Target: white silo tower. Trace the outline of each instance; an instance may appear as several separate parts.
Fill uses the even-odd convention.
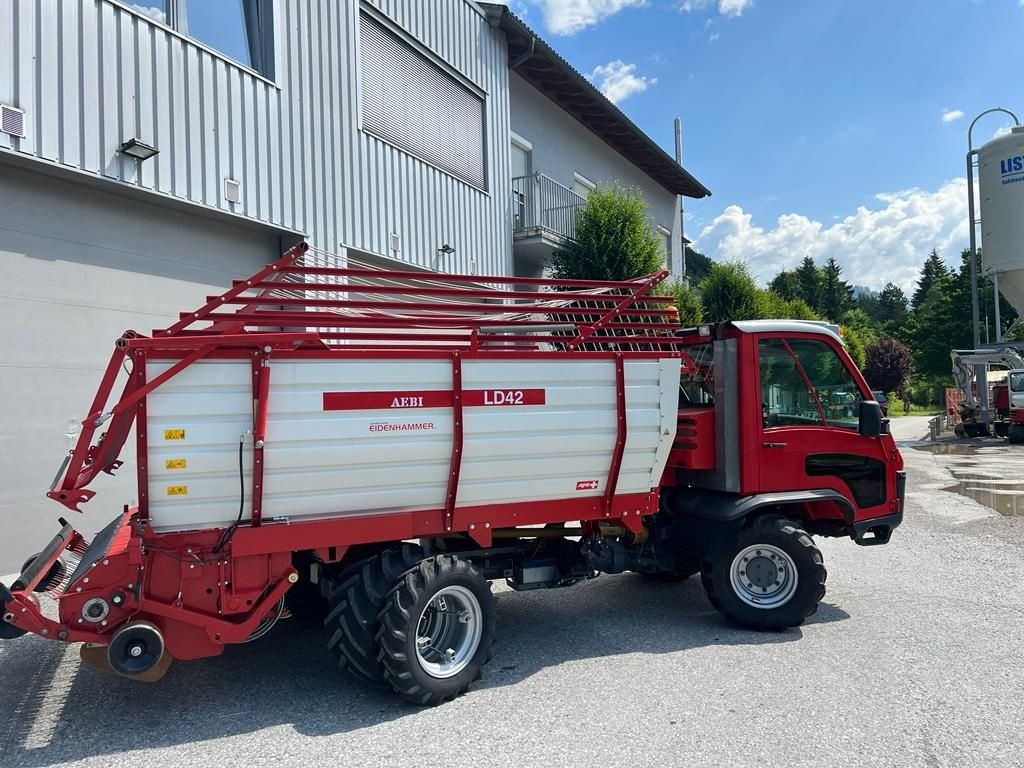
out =
[[[991,140],[978,150],[978,167],[983,263],[986,272],[996,276],[1000,292],[1022,317],[1024,317],[1024,126],[1014,126],[1009,133]]]

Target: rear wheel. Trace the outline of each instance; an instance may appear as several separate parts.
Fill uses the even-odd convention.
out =
[[[1024,444],[1024,425],[1018,424],[1013,424],[1009,426],[1007,438],[1010,444]]]
[[[433,705],[455,698],[481,677],[483,667],[490,658],[494,635],[495,611],[489,582],[468,562],[455,557],[438,555],[424,560],[404,575],[390,592],[380,616],[381,627],[378,639],[387,680],[395,691],[408,701],[421,705]]]
[[[343,571],[337,579],[328,599],[328,611],[324,624],[331,633],[328,645],[340,667],[362,682],[374,687],[385,688],[384,668],[378,658],[379,649],[375,640],[380,626],[378,618],[388,592],[405,572],[423,558],[423,549],[414,545],[405,544],[364,559]]]
[[[722,548],[703,568],[702,581],[711,603],[719,612],[736,623],[756,629],[776,630],[799,625],[816,610],[825,593],[826,571],[821,553],[809,535],[793,521],[780,516],[768,516],[757,519],[752,526],[739,532],[732,546]]]

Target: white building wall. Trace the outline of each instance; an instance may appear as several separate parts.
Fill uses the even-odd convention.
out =
[[[513,71],[509,80],[510,106],[512,131],[532,143],[532,172],[541,172],[572,189],[575,172],[598,184],[620,183],[640,190],[648,204],[653,227],[660,225],[671,231],[673,243],[679,241],[679,217],[677,197],[659,184],[581,124],[571,115]]]

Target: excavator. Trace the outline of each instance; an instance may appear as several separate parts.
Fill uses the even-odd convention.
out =
[[[960,437],[988,437],[993,431],[997,437],[1007,437],[1011,443],[1024,443],[1024,351],[1008,346],[1000,348],[951,351],[952,371],[955,386],[962,396],[958,409],[959,422],[955,428],[955,434]],[[974,385],[976,365],[999,366],[1008,370],[1006,383],[996,385],[993,389],[993,405],[995,413],[991,431],[983,416],[977,391]],[[1023,391],[1016,391],[1019,385]]]

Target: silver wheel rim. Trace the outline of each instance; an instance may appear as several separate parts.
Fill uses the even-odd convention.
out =
[[[797,589],[798,579],[797,567],[792,558],[783,550],[771,545],[760,544],[747,547],[738,553],[734,559],[730,568],[730,579],[732,588],[737,597],[747,605],[762,609],[771,609],[781,607],[791,600]]]
[[[417,625],[415,642],[418,661],[423,670],[432,677],[444,679],[457,675],[469,665],[478,650],[482,634],[482,611],[477,597],[466,587],[452,585],[439,590],[421,612]]]

